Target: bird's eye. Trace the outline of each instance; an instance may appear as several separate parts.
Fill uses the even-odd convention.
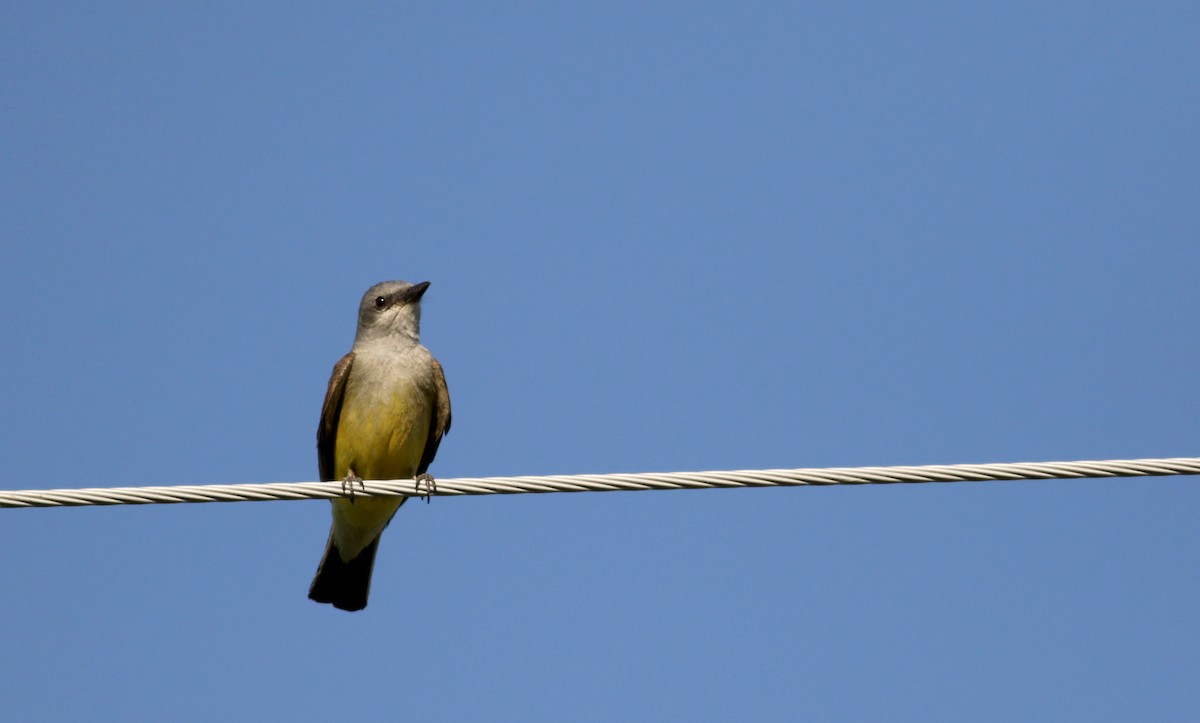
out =
[[[374,304],[376,309],[381,309],[385,306],[387,301],[385,296],[377,296],[374,300]]]

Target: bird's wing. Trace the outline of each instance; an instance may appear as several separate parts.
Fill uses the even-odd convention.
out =
[[[337,479],[335,471],[335,445],[339,420],[346,389],[346,384],[354,358],[354,353],[350,352],[340,359],[333,369],[324,401],[317,433],[317,442],[319,469],[321,481],[333,481]]]
[[[449,394],[442,366],[437,360],[432,359],[435,382],[435,398],[429,432],[417,472],[419,474],[425,473],[435,457],[442,438],[449,430],[451,425],[451,410]]]

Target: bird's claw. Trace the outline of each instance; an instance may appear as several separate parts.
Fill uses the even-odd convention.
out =
[[[436,483],[432,475],[425,473],[417,475],[414,479],[414,485],[417,496],[428,504],[437,490]],[[422,485],[424,484],[426,492],[422,494]]]
[[[352,503],[354,499],[354,487],[357,483],[361,490],[365,492],[365,486],[363,478],[356,475],[351,471],[342,480],[341,485],[343,494],[348,494]]]

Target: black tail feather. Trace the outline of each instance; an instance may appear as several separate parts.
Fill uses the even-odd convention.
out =
[[[310,587],[308,597],[316,602],[329,603],[340,610],[357,611],[366,607],[368,598],[373,567],[379,540],[378,536],[353,559],[348,562],[343,562],[331,534],[323,557]]]

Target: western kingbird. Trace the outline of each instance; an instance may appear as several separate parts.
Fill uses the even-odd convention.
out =
[[[419,341],[420,301],[430,282],[411,284],[401,281],[386,281],[369,288],[359,306],[357,330],[352,349],[333,367],[317,432],[320,480],[353,484],[364,479],[409,479],[426,473],[451,422],[449,394],[441,365]],[[351,498],[332,499],[332,528],[323,557],[310,588],[309,598],[348,611],[362,610],[367,604],[372,570],[381,533],[407,497]]]

